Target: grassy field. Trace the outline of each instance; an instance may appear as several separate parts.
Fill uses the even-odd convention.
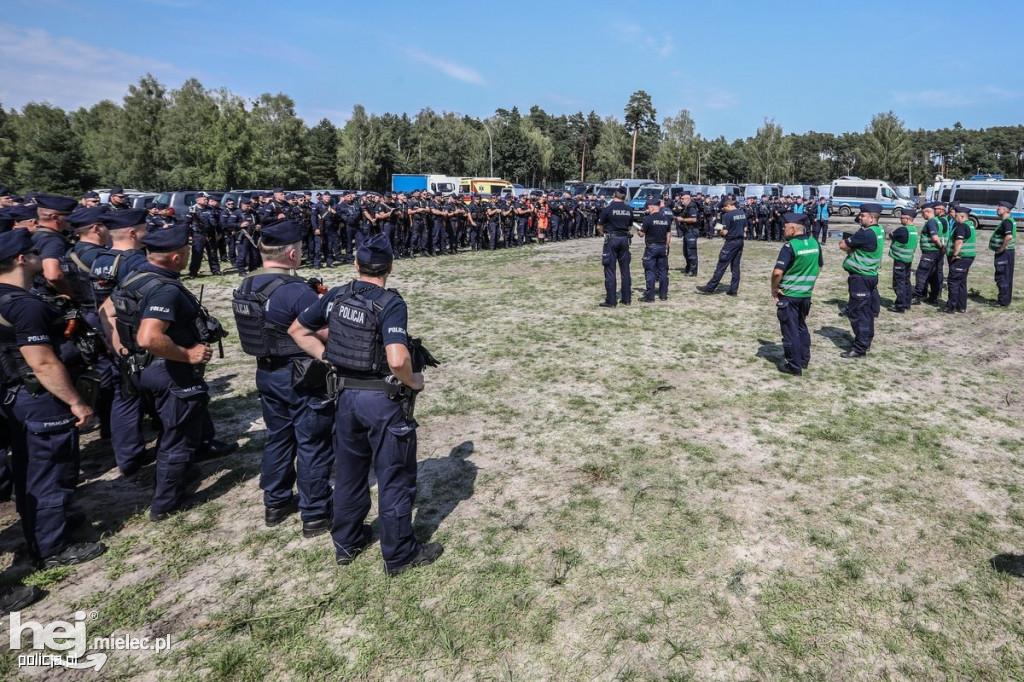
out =
[[[969,311],[952,317],[923,305],[902,316],[882,311],[869,358],[854,362],[838,357],[851,341],[848,322],[837,313],[847,293],[835,239],[829,241],[810,316],[812,364],[801,378],[779,373],[783,348],[767,285],[778,244],[747,243],[739,297],[699,296],[692,289],[709,277],[722,241],[700,241],[701,279],[683,278],[681,244],[672,246],[670,300],[602,310],[601,240],[592,240],[396,263],[392,281],[410,303],[410,327],[444,364],[429,374],[418,405],[420,460],[417,533],[445,544],[445,554],[434,566],[387,579],[377,543],[349,567],[337,567],[329,538],[301,539],[297,517],[273,529],[264,528],[258,479],[262,430],[251,361],[229,337],[226,357],[208,368],[219,436],[243,439],[241,454],[203,465],[202,504],[160,525],[145,520],[148,489],[118,477],[111,457],[86,438],[83,482],[77,504],[95,519],[85,537],[103,537],[112,549],[105,557],[82,566],[31,573],[13,551],[22,542],[13,504],[0,506],[5,573],[47,587],[51,595],[22,616],[44,622],[94,610],[88,635],[173,636],[167,654],[115,651],[101,673],[18,669],[11,652],[0,657],[0,678],[188,680],[494,679],[499,680],[1024,680],[1024,581],[1012,575],[1024,550],[1024,361],[1021,304],[993,310],[992,256],[983,253],[971,272]],[[211,310],[230,322],[228,301],[235,277],[201,279]],[[634,239],[633,284],[642,288],[641,243]],[[891,304],[891,262],[887,257],[879,289]],[[326,271],[329,284],[350,276],[338,269]]]

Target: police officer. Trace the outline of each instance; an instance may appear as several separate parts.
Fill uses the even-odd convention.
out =
[[[720,252],[718,263],[712,277],[704,287],[697,286],[698,293],[713,294],[724,273],[727,265],[730,269],[731,279],[727,294],[731,296],[737,296],[741,273],[741,261],[747,224],[746,213],[736,207],[735,199],[730,197],[726,199],[723,207],[725,211],[718,229],[720,235],[726,240]]]
[[[260,261],[257,245],[259,230],[258,216],[252,209],[252,200],[243,196],[240,201],[240,208],[234,212],[231,220],[235,228],[235,246],[236,258],[235,263],[239,276],[243,276],[248,272],[259,267]]]
[[[336,470],[333,504],[334,518],[332,532],[338,564],[348,565],[371,541],[371,528],[364,523],[371,504],[368,475],[372,463],[376,468],[381,548],[387,573],[393,577],[407,570],[432,563],[444,552],[440,543],[421,544],[413,537],[411,520],[416,488],[416,421],[406,407],[414,394],[424,388],[422,373],[414,371],[407,332],[407,307],[399,293],[384,288],[392,269],[393,253],[387,238],[377,235],[365,241],[358,250],[356,264],[360,279],[331,290],[319,301],[301,313],[288,331],[306,353],[333,365],[343,385],[337,399],[334,446]],[[320,342],[318,332],[327,329],[327,344]]]
[[[362,216],[362,209],[355,192],[349,192],[344,196],[342,205],[338,208],[343,224],[339,226],[339,234],[344,240],[344,253],[342,257],[340,247],[337,255],[341,256],[341,262],[347,263],[354,263],[353,244],[361,243],[362,235],[360,228]],[[423,248],[427,247],[423,241]]]
[[[191,260],[189,264],[189,278],[199,277],[199,271],[201,267],[204,254],[208,257],[211,273],[216,276],[221,274],[216,242],[219,229],[220,211],[209,204],[209,195],[205,192],[200,192],[197,196],[195,205],[193,206],[186,224],[190,227],[192,244],[191,253]]]
[[[893,269],[892,280],[896,299],[894,305],[890,308],[890,312],[903,313],[909,309],[912,299],[912,289],[910,281],[910,270],[919,239],[917,228],[912,222],[918,213],[910,209],[905,209],[901,214],[901,226],[893,231],[889,236],[892,242],[890,247],[889,254],[893,259]]]
[[[184,506],[186,487],[190,478],[198,473],[192,466],[201,458],[225,455],[237,448],[237,443],[223,443],[213,438],[213,426],[208,410],[208,387],[203,377],[205,365],[212,357],[210,342],[223,337],[218,325],[205,311],[194,296],[180,281],[180,273],[187,267],[189,258],[188,231],[183,225],[148,234],[141,240],[147,251],[147,263],[143,264],[112,293],[116,317],[117,338],[115,348],[119,345],[138,358],[142,369],[137,378],[138,388],[144,400],[154,406],[159,416],[162,432],[157,449],[156,487],[150,513],[150,520],[162,521]]]
[[[813,218],[814,222],[814,233],[819,244],[823,245],[826,243],[828,235],[828,227],[830,216],[828,206],[825,197],[819,197],[818,201],[814,208]]]
[[[975,225],[970,218],[971,209],[965,206],[957,205],[954,210],[955,221],[950,232],[947,255],[948,261],[948,295],[945,313],[965,313],[967,306],[967,276],[977,254],[977,237]]]
[[[654,302],[655,280],[659,283],[659,299],[668,300],[668,255],[674,218],[672,214],[662,210],[659,200],[650,198],[647,203],[647,214],[637,235],[645,238],[645,249],[642,261],[644,269],[646,289],[642,302]]]
[[[109,192],[109,201],[108,206],[110,210],[115,211],[129,210],[131,207],[130,203],[125,196],[123,188],[119,187],[114,187]]]
[[[102,543],[72,543],[69,536],[67,508],[78,480],[79,448],[77,428],[89,424],[94,412],[83,400],[74,385],[73,345],[65,338],[66,322],[59,308],[29,292],[33,277],[41,271],[40,257],[29,232],[22,230],[13,230],[0,235],[0,367],[3,373],[4,397],[1,408],[10,430],[15,494],[30,557],[42,567],[82,563],[100,556],[106,549]]]
[[[922,215],[925,222],[919,236],[919,242],[921,254],[916,273],[916,283],[911,305],[919,305],[924,298],[930,303],[934,303],[938,300],[943,284],[943,278],[942,255],[945,248],[942,236],[944,229],[941,221],[935,214],[935,203],[924,203],[921,208]]]
[[[131,224],[138,216],[125,211],[107,214],[103,219],[111,238],[110,248],[98,253],[93,261],[90,276],[93,286],[93,296],[97,303],[100,326],[106,345],[114,352],[111,326],[116,315],[110,297],[114,289],[140,266],[146,263],[146,255],[140,240],[147,234],[147,224]],[[126,391],[123,382],[128,379],[122,375],[119,363],[120,355],[115,353],[111,373],[113,395],[111,407],[111,445],[119,469],[124,476],[132,475],[142,466],[152,461],[153,457],[147,450],[142,428],[144,409],[140,398],[134,387]]]
[[[41,257],[43,271],[36,278],[33,291],[39,294],[55,293],[71,296],[72,292],[64,274],[64,259],[70,244],[66,233],[67,217],[77,206],[77,202],[72,198],[46,194],[36,195],[37,217],[32,232],[32,240]]]
[[[1012,291],[1015,262],[1015,246],[1017,231],[1016,224],[1010,213],[1014,205],[1007,201],[1000,201],[997,206],[997,216],[1000,220],[999,226],[994,230],[989,242],[989,247],[994,253],[995,281],[998,291],[997,300],[990,304],[995,307],[1002,307],[1009,306],[1012,299]]]
[[[686,191],[682,196],[681,201],[675,213],[676,220],[683,232],[683,253],[685,261],[684,275],[693,277],[697,277],[698,267],[697,241],[699,234],[698,220],[700,213],[690,194]]]
[[[295,274],[302,261],[302,228],[293,221],[282,221],[263,227],[260,249],[265,267],[249,275],[234,293],[234,313],[242,350],[257,357],[256,383],[267,433],[262,462],[260,485],[264,492],[265,524],[269,527],[276,526],[297,509],[292,487],[297,486],[304,537],[313,537],[328,532],[331,525],[330,503],[331,437],[334,403],[326,396],[326,385],[318,388],[292,387],[294,364],[311,361],[288,334],[288,329],[300,312],[317,302],[319,291],[309,281]]]
[[[844,358],[863,358],[867,353],[873,340],[875,320],[874,303],[877,293],[878,274],[881,263],[884,244],[884,232],[877,222],[883,210],[879,204],[867,203],[861,205],[857,219],[861,227],[857,232],[843,238],[838,247],[848,255],[842,266],[848,273],[849,302],[846,309],[854,334],[854,340],[850,349],[840,355]]]
[[[621,303],[627,306],[631,304],[631,278],[629,266],[631,261],[630,246],[631,237],[629,232],[632,220],[631,208],[625,201],[626,194],[625,189],[620,187],[615,191],[613,200],[602,212],[598,220],[597,230],[604,235],[604,245],[602,255],[606,294],[605,302],[599,303],[600,307],[616,307],[616,262],[618,265],[621,278]]]
[[[221,230],[219,236],[221,261],[231,264],[237,262],[237,239],[238,227],[237,216],[238,209],[233,198],[228,198],[220,211],[219,222]]]
[[[782,342],[786,361],[779,371],[798,376],[808,367],[810,359],[810,337],[806,322],[811,305],[811,299],[816,279],[823,264],[822,248],[808,231],[810,227],[810,216],[791,212],[783,215],[784,235],[787,241],[780,250],[771,278],[771,294],[774,301],[782,335]]]
[[[332,195],[328,192],[324,192],[321,196],[321,201],[310,210],[310,219],[312,227],[312,235],[310,240],[313,265],[314,269],[319,269],[322,264],[329,268],[334,266],[334,256],[337,252],[337,243],[336,232],[332,238],[328,235],[333,232],[330,225],[334,222],[334,212],[332,204]]]

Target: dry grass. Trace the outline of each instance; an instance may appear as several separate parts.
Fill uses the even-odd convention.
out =
[[[88,633],[171,634],[177,644],[161,658],[115,652],[103,679],[235,680],[320,679],[1024,679],[1024,582],[989,566],[994,555],[1024,552],[1021,305],[996,310],[974,301],[967,315],[947,316],[923,306],[902,317],[882,312],[872,352],[864,361],[842,361],[850,326],[836,313],[846,291],[835,241],[826,244],[827,261],[811,313],[812,366],[800,379],[776,371],[782,348],[766,282],[778,245],[748,243],[739,298],[696,296],[692,287],[708,278],[721,242],[701,241],[701,280],[682,277],[680,247],[673,247],[670,301],[605,310],[595,306],[603,297],[599,239],[531,248],[398,262],[392,282],[410,302],[410,326],[441,360],[417,406],[421,429],[417,531],[445,543],[446,555],[434,566],[388,581],[376,546],[348,568],[335,567],[329,539],[301,540],[296,519],[274,529],[263,528],[258,478],[260,431],[251,362],[232,344],[208,374],[219,391],[212,406],[222,435],[249,438],[243,454],[205,467],[208,502],[160,527],[142,520],[148,492],[119,480],[105,455],[93,459],[78,503],[98,517],[113,510],[118,520],[92,530],[105,533],[112,553],[85,566],[30,575],[52,595],[28,611],[37,620],[65,618],[77,607],[96,609],[100,618]],[[974,266],[968,285],[986,299],[995,296],[988,254]],[[225,317],[232,278],[207,279],[206,300]],[[19,526],[0,537],[6,550],[18,546]],[[634,244],[634,284],[641,287],[640,244]],[[0,675],[17,675],[7,654]],[[26,678],[48,677],[47,671],[20,671]],[[15,521],[13,505],[3,506],[3,519]],[[888,271],[879,288],[891,300]]]

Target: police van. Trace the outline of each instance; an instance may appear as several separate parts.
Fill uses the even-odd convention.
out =
[[[1000,221],[996,214],[997,205],[1001,200],[1012,203],[1011,217],[1018,221],[1024,219],[1024,180],[985,180],[975,181],[965,180],[952,182],[949,200],[970,208],[978,226],[988,224],[997,226]]]
[[[884,211],[898,218],[905,209],[913,209],[916,205],[913,201],[901,195],[889,182],[875,179],[843,178],[832,182],[830,189],[831,204],[830,211],[844,217],[852,215],[859,210],[861,204],[868,203],[880,204]]]
[[[784,185],[783,190],[783,195],[788,196],[798,196],[802,197],[806,200],[816,200],[819,192],[818,186],[795,184],[792,185]]]
[[[638,190],[645,185],[651,184],[655,184],[653,180],[649,179],[613,179],[605,182],[598,188],[596,193],[606,204],[611,203],[614,197],[614,193],[620,188],[624,189],[626,193],[626,201],[630,202]]]
[[[782,194],[782,184],[767,184],[763,185],[751,184],[747,184],[744,190],[744,198],[758,198],[765,196],[779,198]]]
[[[642,221],[646,213],[646,202],[651,199],[661,199],[663,195],[667,193],[672,201],[678,198],[685,193],[696,194],[698,186],[687,184],[674,184],[664,185],[656,184],[647,184],[639,188],[628,203],[632,210],[634,220]]]
[[[716,185],[710,185],[702,192],[706,196],[717,196],[721,198],[730,195],[737,197],[743,197],[744,190],[740,185],[734,184],[720,184]]]

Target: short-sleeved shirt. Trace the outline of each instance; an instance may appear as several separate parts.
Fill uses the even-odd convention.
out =
[[[407,323],[408,311],[405,301],[399,296],[394,296],[377,315],[384,347],[393,344],[408,345]],[[337,297],[342,293],[343,287],[334,287],[326,294],[301,312],[297,318],[300,324],[311,330],[318,330],[327,326],[330,312]],[[376,301],[385,293],[384,289],[372,283],[356,280],[352,285],[353,291],[361,294],[370,302]]]
[[[971,232],[970,228],[965,223],[954,223],[952,231],[949,238],[950,245],[952,246],[953,242],[957,240],[966,240],[970,238]],[[952,248],[949,252],[952,253]]]
[[[698,219],[698,208],[696,203],[692,202],[688,205],[679,204],[679,211],[676,217],[686,219],[691,218]],[[684,229],[697,229],[696,223],[682,223]]]
[[[726,213],[722,218],[722,227],[727,231],[725,238],[728,241],[743,239],[747,225],[747,220],[746,213],[741,209],[735,209]]]
[[[616,200],[609,204],[602,212],[598,220],[598,224],[604,226],[607,233],[615,235],[623,235],[628,233],[632,220],[632,210],[628,204]]]
[[[863,227],[845,240],[848,247],[852,250],[860,250],[870,252],[874,252],[878,247],[877,237],[871,229]]]
[[[9,284],[0,284],[0,298],[12,294],[16,295],[0,306],[0,315],[13,326],[0,326],[0,345],[8,346],[14,343],[18,346],[35,345],[49,345],[56,349],[63,341],[64,322],[63,316],[56,307],[37,295],[22,295],[29,293],[19,287]]]
[[[937,237],[939,236],[939,223],[938,218],[934,217],[926,221],[926,222],[921,231],[921,241],[923,242],[927,241],[933,243],[931,239],[933,235]]]
[[[660,210],[645,217],[641,229],[644,233],[645,240],[645,244],[650,245],[665,245],[669,236],[674,220],[671,214],[666,214]]]
[[[908,242],[910,234],[906,226],[901,225],[890,233],[890,236],[893,241],[898,243],[905,244]]]
[[[160,285],[148,290],[140,300],[140,319],[155,319],[171,323],[165,334],[177,345],[189,349],[202,341],[195,324],[200,314],[200,307],[196,299],[186,291],[178,273],[165,269],[148,262],[137,267],[136,273],[152,273],[166,281]],[[136,290],[149,280],[148,276],[129,283],[130,287]]]

